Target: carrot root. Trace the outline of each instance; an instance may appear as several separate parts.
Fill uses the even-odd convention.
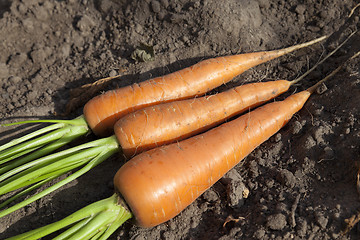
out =
[[[340,44],[331,52],[320,61],[318,62],[311,68],[302,75],[299,77],[291,81],[291,85],[293,85],[301,81],[302,80],[316,68],[330,57],[335,53],[351,38],[357,31],[355,31],[352,33]]]

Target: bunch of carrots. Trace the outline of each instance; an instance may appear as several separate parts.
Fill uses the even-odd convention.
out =
[[[246,84],[215,95],[197,97],[225,83],[250,68],[296,50],[324,40],[325,36],[306,43],[279,50],[243,54],[209,59],[177,72],[105,93],[89,101],[85,106],[83,115],[73,120],[26,121],[20,123],[39,122],[53,122],[56,123],[12,141],[0,147],[0,195],[15,191],[13,196],[0,204],[1,209],[16,199],[71,170],[79,168],[75,173],[23,201],[1,211],[0,218],[46,195],[85,173],[115,153],[121,151],[130,160],[121,167],[114,178],[115,192],[112,197],[92,204],[57,222],[9,239],[37,239],[63,228],[70,227],[54,239],[106,239],[128,219],[134,217],[139,225],[145,227],[153,227],[170,219],[178,214],[258,146],[283,127],[304,104],[319,85],[340,70],[340,66],[325,78],[306,90],[292,95],[284,100],[267,104],[226,123],[224,121],[256,107],[285,92],[293,85],[302,79],[343,45],[345,41],[302,76],[292,81],[283,80]],[[50,154],[60,147],[91,131],[100,136],[107,137],[62,151]]]

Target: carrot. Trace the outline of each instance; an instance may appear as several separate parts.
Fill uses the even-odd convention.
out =
[[[136,154],[149,149],[176,141],[184,139],[206,130],[232,117],[252,108],[260,105],[287,91],[291,85],[296,84],[339,49],[347,41],[343,41],[334,51],[324,58],[303,75],[292,81],[283,80],[253,83],[239,86],[218,94],[193,99],[189,99],[161,104],[140,109],[119,119],[116,123],[114,127],[115,134],[125,156],[130,157]]]
[[[190,98],[201,95],[231,80],[236,76],[253,67],[315,43],[327,38],[325,36],[306,43],[301,44],[278,50],[249,53],[213,58],[202,61],[192,66],[167,75],[149,80],[105,93],[94,98],[87,103],[84,108],[84,116],[89,126],[96,135],[103,136],[112,133],[115,122],[125,115],[139,109],[161,103],[176,100]]]
[[[232,121],[223,124],[218,127],[196,136],[180,142],[160,147],[141,153],[126,163],[119,169],[114,178],[115,194],[109,198],[96,202],[82,209],[59,221],[9,239],[37,239],[71,225],[69,229],[57,236],[57,239],[106,239],[120,226],[129,219],[134,217],[138,225],[144,227],[152,227],[167,221],[178,214],[217,181],[226,173],[257,147],[281,129],[292,117],[296,112],[300,110],[317,87],[339,71],[342,65],[313,86],[304,91],[292,95],[280,102],[273,102],[258,108]],[[350,59],[352,59],[360,54],[359,52]]]
[[[181,99],[190,98],[194,96],[203,94],[208,91],[220,85],[229,81],[237,75],[252,67],[283,55],[319,42],[327,38],[327,35],[309,42],[278,50],[241,54],[233,56],[221,57],[206,60],[192,66],[165,76],[152,79],[136,84],[108,92],[92,99],[84,106],[84,115],[72,120],[35,120],[6,124],[4,126],[27,123],[56,123],[12,141],[0,147],[0,165],[21,157],[29,153],[33,153],[20,160],[11,167],[17,166],[50,153],[79,137],[87,134],[91,131],[100,136],[108,135],[112,132],[114,123],[121,117],[128,113],[150,105]]]
[[[216,125],[225,120],[227,117],[232,116],[249,108],[260,104],[284,92],[293,84],[301,80],[340,48],[346,42],[346,40],[333,51],[300,77],[292,81],[285,81],[283,80],[265,83],[257,83],[244,85],[220,94],[215,95],[192,100],[185,100],[173,103],[180,107],[179,112],[183,114],[188,110],[188,120],[183,119],[185,128],[180,124],[178,124],[177,113],[173,111],[168,106],[170,103],[158,105],[157,109],[170,109],[167,121],[160,122],[163,116],[159,118],[155,111],[151,111],[148,118],[131,118],[130,121],[135,121],[133,126],[128,127],[121,124],[115,124],[115,136],[97,140],[38,159],[11,169],[0,175],[0,194],[4,194],[25,187],[29,187],[0,204],[1,209],[17,198],[53,179],[77,167],[84,166],[83,168],[47,189],[11,207],[0,212],[0,217],[18,209],[32,202],[53,191],[88,171],[115,153],[123,149],[123,153],[128,157],[134,154],[137,148],[141,149],[153,147],[159,144],[168,143],[192,135]],[[135,141],[145,130],[144,125],[149,128],[144,137],[137,142]],[[156,135],[156,128],[161,125],[161,129],[165,129],[162,134]],[[129,150],[129,140],[133,142],[135,147]],[[179,135],[174,138],[170,139],[170,132]],[[146,146],[140,141],[147,139]],[[130,122],[125,116],[126,122]],[[141,123],[142,119],[147,122]],[[192,107],[198,104],[198,107]],[[130,116],[137,116],[137,112],[136,114]]]

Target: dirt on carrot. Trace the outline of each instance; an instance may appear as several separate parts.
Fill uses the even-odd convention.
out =
[[[324,34],[338,31],[336,37],[324,42],[324,46],[335,46],[353,29],[359,26],[359,9],[355,10],[350,20],[345,20],[351,10],[358,2],[354,0],[308,1],[259,1],[208,1],[91,1],[24,1],[0,1],[0,39],[3,45],[0,51],[0,118],[6,121],[20,120],[47,116],[55,112],[63,112],[69,98],[69,90],[102,78],[118,74],[124,66],[130,70],[117,81],[112,81],[104,90],[112,89],[166,74],[189,66],[207,58],[233,53],[273,49],[310,40]],[[356,188],[357,169],[353,166],[359,151],[360,111],[358,105],[360,93],[359,86],[359,61],[354,61],[327,84],[329,89],[321,95],[315,96],[285,128],[245,159],[242,167],[236,167],[173,220],[152,229],[143,229],[127,224],[109,239],[218,239],[251,238],[256,239],[277,238],[332,239],[337,238],[346,225],[344,221],[355,214],[360,205]],[[60,219],[89,203],[109,196],[113,192],[112,177],[122,163],[114,157],[71,184],[18,212],[1,219],[0,230],[1,238],[9,237]],[[321,44],[312,47],[252,69],[218,90],[224,90],[245,82],[280,79],[289,79],[313,64],[316,58],[307,58],[308,54],[319,56],[323,51]],[[139,42],[147,42],[154,46],[156,56],[153,62],[136,63],[129,57]],[[360,48],[358,35],[344,50],[309,77],[310,81],[324,75],[339,64],[349,49]],[[4,142],[30,128],[16,131],[0,128],[0,142]],[[358,223],[343,239],[357,239],[359,233]],[[229,215],[242,220],[229,222],[223,227]],[[245,186],[250,192],[246,199],[240,194]],[[73,112],[73,117],[80,115],[83,109],[79,108]]]

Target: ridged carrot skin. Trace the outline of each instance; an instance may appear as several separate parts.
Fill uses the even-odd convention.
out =
[[[178,214],[245,157],[284,126],[296,112],[300,110],[310,95],[310,91],[303,91],[289,97],[283,101],[270,103],[246,114],[234,120],[204,133],[180,142],[164,146],[139,154],[122,166],[114,177],[114,185],[131,209],[139,225],[143,227],[151,227],[167,221]]]
[[[228,82],[236,76],[255,66],[279,57],[301,48],[305,47],[323,40],[328,36],[324,36],[306,43],[301,44],[278,50],[249,53],[213,58],[202,61],[192,66],[164,76],[152,79],[115,90],[109,91],[92,99],[84,107],[84,115],[88,124],[95,134],[101,136],[105,136],[112,133],[115,122],[122,117],[127,114],[142,108],[160,103],[189,98],[201,95],[223,84]]]
[[[217,94],[198,98],[171,102],[148,107],[138,110],[123,117],[115,123],[114,130],[115,134],[125,156],[130,157],[149,149],[183,139],[197,134],[213,127],[231,117],[241,113],[261,104],[287,91],[291,85],[291,81],[282,80],[274,81],[245,84]]]

